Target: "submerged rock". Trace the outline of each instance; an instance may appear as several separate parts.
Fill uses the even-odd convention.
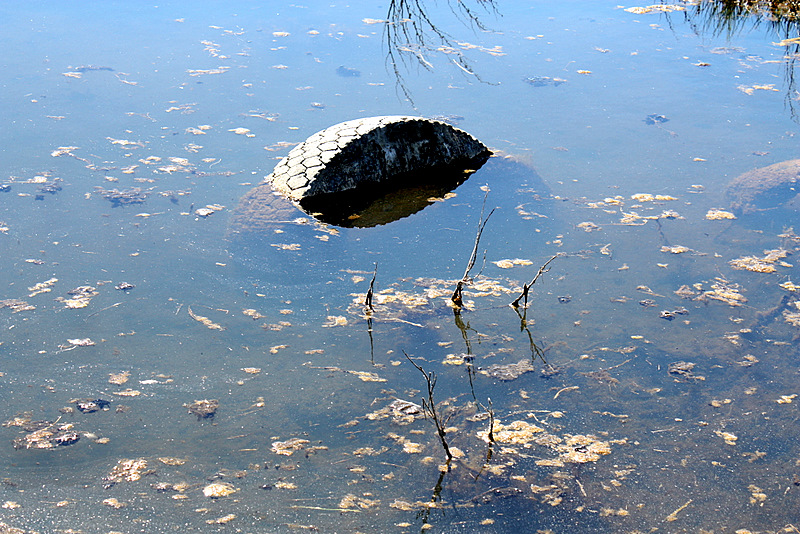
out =
[[[738,214],[748,214],[778,208],[792,201],[798,194],[798,183],[800,179],[800,159],[795,159],[760,168],[744,173],[730,182],[726,190],[726,196],[731,202],[731,210]]]

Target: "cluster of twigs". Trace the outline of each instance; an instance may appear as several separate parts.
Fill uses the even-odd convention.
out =
[[[471,253],[466,268],[451,297],[454,307],[456,323],[461,331],[467,345],[468,353],[471,353],[469,339],[465,332],[469,327],[461,322],[459,311],[463,305],[463,299],[462,292],[464,287],[473,281],[471,273],[476,264],[482,235],[488,221],[496,209],[492,209],[484,218],[487,195],[484,198],[477,230]],[[447,458],[446,463],[448,472],[454,457],[447,440],[445,421],[437,410],[434,394],[437,378],[435,372],[427,371],[403,351],[406,358],[423,376],[426,382],[427,398],[422,399],[422,406],[425,417],[434,423],[438,437]],[[524,301],[522,307],[523,311],[527,308],[529,291],[542,275],[550,270],[549,264],[561,254],[557,254],[552,257],[541,266],[530,282],[523,285],[523,292],[510,304],[519,314],[520,301]],[[489,463],[493,455],[494,437],[493,433],[494,425],[494,413],[490,399],[488,399],[488,408],[476,400],[479,406],[489,415],[489,425],[487,435],[489,443],[485,464]],[[377,262],[363,303],[371,331],[371,325],[373,306],[374,287],[377,275]],[[530,337],[533,358],[537,355],[544,359],[541,351]],[[522,328],[527,331],[524,317],[521,316]]]

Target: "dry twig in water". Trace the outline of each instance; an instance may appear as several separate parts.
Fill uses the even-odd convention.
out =
[[[450,465],[453,457],[446,439],[446,433],[444,423],[440,418],[437,412],[433,394],[436,383],[436,376],[434,372],[427,372],[420,366],[412,360],[405,351],[403,353],[411,364],[422,374],[426,381],[427,385],[428,398],[422,400],[423,410],[426,416],[433,420],[436,427],[438,436],[447,457],[446,464],[449,472]]]
[[[459,308],[463,305],[462,294],[463,286],[471,282],[470,273],[476,262],[481,236],[484,229],[489,219],[496,208],[493,208],[485,218],[483,216],[485,208],[486,200],[488,196],[488,189],[483,202],[483,204],[477,232],[472,252],[467,266],[463,276],[458,282],[455,290],[451,297],[451,301]]]
[[[374,291],[374,284],[376,279],[377,273],[377,267],[378,265],[376,261],[372,279],[370,283],[368,291],[365,298],[364,305],[366,307],[371,311],[375,310],[372,303]]]
[[[523,308],[527,308],[527,302],[529,289],[533,286],[541,275],[549,271],[548,265],[561,254],[556,254],[541,266],[531,282],[524,285],[522,293],[511,303],[511,306],[518,308],[520,300],[524,300]]]

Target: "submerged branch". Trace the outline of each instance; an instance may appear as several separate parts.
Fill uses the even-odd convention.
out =
[[[404,355],[413,366],[422,374],[426,381],[428,396],[427,400],[423,400],[423,409],[425,413],[435,424],[438,436],[447,457],[447,469],[449,470],[453,455],[447,442],[444,423],[440,418],[436,408],[436,404],[434,398],[434,390],[437,378],[434,371],[427,372],[415,362],[411,358],[408,354],[403,351]]]
[[[373,274],[365,299],[364,304],[365,308],[366,306],[370,311],[374,310],[373,304],[374,284],[376,279],[377,273],[377,267],[378,265],[376,261]]]
[[[476,236],[470,258],[463,276],[458,282],[455,290],[451,297],[451,301],[459,308],[463,306],[462,293],[463,286],[471,282],[470,273],[475,265],[477,258],[481,236],[489,219],[494,212],[496,208],[493,208],[485,218],[483,217],[485,210],[485,206],[488,195],[487,190],[483,203]]]
[[[523,286],[523,291],[510,305],[516,308],[519,307],[519,302],[524,299],[523,307],[527,307],[528,295],[529,289],[534,285],[541,275],[549,271],[548,265],[555,259],[561,255],[557,253],[541,266],[531,281]]]

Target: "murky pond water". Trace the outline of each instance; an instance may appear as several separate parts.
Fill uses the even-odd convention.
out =
[[[393,13],[402,3],[273,4],[260,2],[126,3],[4,6],[0,198],[0,458],[3,532],[410,532],[800,532],[800,447],[798,443],[798,309],[796,293],[797,210],[765,195],[768,210],[732,214],[725,187],[741,173],[799,157],[792,65],[798,59],[797,26],[735,18],[730,36],[706,2],[683,11],[637,10],[606,2],[465,2],[466,10],[431,2]],[[443,117],[487,143],[498,155],[460,186],[408,217],[370,228],[341,228],[278,212],[257,228],[230,228],[239,201],[295,145],[322,128],[353,118],[394,114]],[[481,219],[491,211],[460,310],[449,299],[467,265]],[[509,305],[552,257],[530,290],[527,308]],[[363,305],[374,274],[373,310]],[[436,421],[453,458],[448,462]]]

